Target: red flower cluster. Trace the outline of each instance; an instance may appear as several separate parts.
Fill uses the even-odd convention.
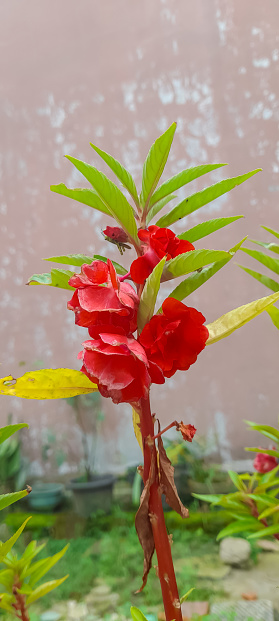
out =
[[[165,377],[171,377],[178,370],[187,370],[196,360],[198,355],[204,348],[209,335],[207,328],[203,324],[205,320],[203,315],[194,308],[188,307],[181,302],[173,298],[169,297],[163,302],[162,309],[163,313],[152,317],[148,324],[146,324],[140,336],[140,342],[147,353],[148,359],[157,364],[162,370]]]
[[[258,453],[253,463],[255,469],[262,474],[264,474],[272,470],[278,465],[277,460],[274,456],[271,456],[265,453]]]
[[[150,275],[154,268],[165,255],[168,261],[169,260],[183,253],[194,250],[194,246],[188,241],[177,238],[173,232],[167,228],[161,228],[153,224],[146,229],[140,229],[138,232],[138,236],[142,243],[143,255],[139,257],[131,264],[130,273],[134,282],[140,284],[144,283],[145,279]]]

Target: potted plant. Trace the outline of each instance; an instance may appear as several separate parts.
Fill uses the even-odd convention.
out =
[[[100,394],[96,392],[85,395],[79,395],[66,400],[72,407],[75,413],[75,418],[81,432],[83,455],[81,463],[81,471],[78,477],[72,478],[67,488],[72,491],[75,511],[83,517],[89,517],[91,513],[101,510],[109,513],[111,509],[113,494],[113,488],[115,481],[115,477],[110,473],[99,475],[95,469],[96,453],[100,424],[103,419]],[[91,428],[91,433],[88,432],[88,421]]]

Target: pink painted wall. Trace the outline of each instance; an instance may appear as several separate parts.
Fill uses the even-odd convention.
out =
[[[139,2],[108,0],[102,4],[94,0],[60,0],[53,5],[45,0],[6,1],[0,0],[1,77],[0,94],[0,228],[1,234],[0,280],[1,376],[12,374],[16,377],[25,371],[41,367],[80,367],[76,359],[85,331],[74,326],[73,314],[66,310],[68,292],[45,287],[26,287],[25,283],[31,274],[45,271],[49,268],[40,258],[70,253],[108,253],[117,260],[117,248],[107,246],[100,232],[108,220],[91,209],[49,192],[50,184],[64,182],[73,187],[84,183],[62,155],[70,154],[105,169],[88,144],[92,141],[124,163],[134,176],[139,189],[141,167],[151,143],[176,119],[178,125],[171,156],[163,179],[187,167],[207,162],[229,162],[230,166],[191,186],[190,192],[227,176],[237,175],[260,166],[264,171],[230,194],[203,208],[174,228],[178,232],[207,218],[243,213],[246,218],[195,245],[228,249],[246,235],[265,240],[260,224],[278,229],[279,155],[278,121],[279,115],[278,70],[279,63],[278,2],[270,0],[268,6],[259,0],[233,1],[143,0]],[[195,424],[200,434],[215,438],[222,458],[244,457],[242,445],[253,443],[259,438],[244,429],[243,418],[276,423],[278,413],[278,334],[267,316],[263,315],[233,336],[205,350],[195,366],[152,391],[153,408],[165,424],[174,417]],[[11,411],[13,419],[31,422],[31,429],[24,437],[24,447],[32,463],[33,472],[50,474],[55,468],[55,447],[48,462],[42,464],[41,452],[44,439],[51,429],[65,454],[60,473],[69,472],[80,459],[80,435],[71,410],[64,401],[34,402],[2,397],[1,402],[1,425]],[[232,308],[267,294],[267,290],[232,263],[189,298],[189,302],[203,312],[209,322]],[[133,436],[129,407],[103,403],[105,417],[98,446],[97,464],[106,470],[136,461],[140,454]],[[249,262],[240,252],[236,262]]]

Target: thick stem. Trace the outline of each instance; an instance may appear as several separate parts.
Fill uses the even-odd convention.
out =
[[[29,613],[28,612],[25,603],[25,595],[21,594],[18,592],[18,588],[20,588],[20,583],[16,583],[13,588],[13,592],[15,596],[16,602],[12,604],[12,605],[15,610],[15,616],[19,618],[22,621],[30,621]]]
[[[182,615],[176,580],[171,553],[171,547],[165,523],[160,490],[159,489],[159,481],[157,459],[157,453],[154,438],[154,421],[151,414],[149,397],[146,399],[141,399],[139,413],[140,413],[141,429],[144,451],[144,468],[143,475],[145,484],[149,476],[151,463],[153,461],[155,472],[155,479],[150,489],[150,496],[149,503],[150,517],[154,540],[158,563],[158,573],[160,581],[166,618],[166,621],[182,621]]]

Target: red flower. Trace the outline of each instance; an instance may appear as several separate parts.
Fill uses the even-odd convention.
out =
[[[184,440],[187,441],[192,442],[194,436],[197,430],[196,429],[193,425],[189,424],[185,425],[181,420],[181,423],[178,424],[178,429],[181,433]]]
[[[178,370],[187,370],[196,360],[198,355],[204,348],[209,334],[207,329],[203,324],[205,320],[204,316],[194,308],[188,307],[181,302],[173,298],[169,297],[163,303],[162,307],[163,313],[152,317],[150,321],[145,326],[140,336],[140,343],[145,349],[149,360],[157,364],[162,370],[165,377],[170,377]]]
[[[278,465],[277,463],[277,459],[273,456],[271,456],[265,453],[257,453],[257,455],[253,463],[254,469],[263,474],[268,472],[272,470]]]
[[[162,372],[156,365],[148,361],[146,354],[143,348],[135,338],[125,336],[124,330],[112,328],[108,331],[97,334],[97,330],[94,338],[83,343],[84,351],[79,354],[79,358],[83,358],[83,366],[81,370],[87,375],[92,382],[97,383],[101,395],[105,397],[111,397],[114,403],[119,403],[124,402],[135,403],[139,401],[142,397],[146,398],[151,384],[153,382],[161,384],[165,382]],[[94,327],[92,331],[94,334]]]
[[[125,282],[120,282],[109,258],[107,264],[99,260],[93,261],[91,265],[83,264],[81,270],[81,274],[76,274],[70,278],[69,284],[77,289],[68,303],[68,309],[75,311],[75,323],[81,326],[88,327],[97,324],[111,324],[123,327],[126,333],[132,332],[137,328],[136,317],[139,299],[136,293],[131,285]]]
[[[194,250],[194,246],[189,242],[185,240],[180,240],[169,228],[161,228],[155,225],[153,225],[145,229],[140,229],[138,232],[138,238],[142,241],[143,255],[137,258],[131,265],[130,273],[134,282],[142,284],[162,258],[166,256],[168,260],[188,251]]]
[[[103,231],[104,235],[111,240],[112,240],[118,243],[125,243],[129,241],[128,235],[126,233],[123,229],[119,227],[115,227],[107,226]]]

